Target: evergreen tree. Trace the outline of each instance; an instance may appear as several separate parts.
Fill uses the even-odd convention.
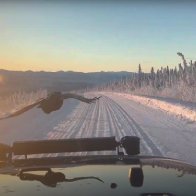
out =
[[[150,78],[152,87],[155,87],[155,74],[153,66],[151,69],[151,73]]]

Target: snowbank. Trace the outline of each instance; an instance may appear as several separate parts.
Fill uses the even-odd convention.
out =
[[[126,98],[134,101],[147,106],[151,107],[155,109],[159,109],[169,113],[173,115],[175,115],[181,118],[184,118],[192,121],[196,121],[196,110],[193,108],[188,108],[184,106],[179,104],[169,103],[165,101],[159,100],[152,98],[148,98],[134,95],[123,93],[113,93],[119,96],[122,96]]]

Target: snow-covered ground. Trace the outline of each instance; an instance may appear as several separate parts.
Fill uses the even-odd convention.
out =
[[[95,103],[91,104],[82,103],[75,100],[65,100],[63,108],[46,116],[40,109],[36,108],[21,115],[16,117],[0,121],[0,142],[10,144],[16,140],[45,139],[79,138],[84,137],[116,136],[117,140],[126,135],[135,135],[141,137],[141,154],[168,156],[168,157],[177,158],[196,165],[196,125],[195,118],[189,115],[180,119],[178,114],[172,112],[172,107],[178,107],[174,104],[165,102],[166,106],[152,99],[132,96],[129,95],[104,92],[101,99]],[[183,116],[186,113],[181,110],[184,106],[180,109],[174,109],[180,111]],[[91,96],[98,95],[98,93],[92,93],[87,96]],[[194,109],[190,110],[194,113]]]

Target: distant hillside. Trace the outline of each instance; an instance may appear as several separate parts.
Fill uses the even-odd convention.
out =
[[[94,72],[90,73],[74,72],[70,71],[66,72],[62,71],[56,72],[43,72],[45,71],[38,72],[28,71],[24,72],[20,71],[14,71],[0,70],[0,75],[3,80],[0,84],[0,95],[7,95],[17,91],[31,91],[39,89],[46,89],[50,92],[51,91],[66,91],[82,89],[94,87],[94,86],[110,82],[117,81],[123,78],[129,77],[133,74],[130,72]]]

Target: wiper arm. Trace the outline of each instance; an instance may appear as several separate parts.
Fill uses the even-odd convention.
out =
[[[24,169],[20,171],[19,175],[18,175],[21,180],[34,181],[34,180],[38,181],[47,186],[52,187],[56,187],[58,182],[73,182],[81,180],[92,179],[99,181],[103,183],[104,183],[104,181],[97,177],[92,176],[82,177],[78,177],[70,179],[66,178],[66,177],[63,173],[59,172],[54,172],[50,169],[52,168],[27,168],[29,169]],[[45,175],[40,175],[36,174],[26,173],[24,172],[32,172],[34,171],[46,171]]]

